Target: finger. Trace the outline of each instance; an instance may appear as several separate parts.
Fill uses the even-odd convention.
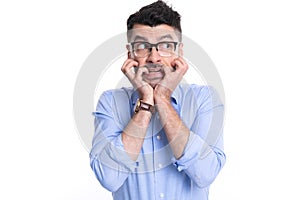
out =
[[[129,61],[130,63],[130,59],[126,59],[123,64],[121,68],[121,70],[123,73],[127,73],[125,71],[125,66],[128,65]]]
[[[162,68],[165,74],[169,74],[174,71],[173,67],[168,66],[164,65],[163,64]]]
[[[182,64],[182,65],[187,71],[188,67],[188,64],[184,58],[183,57],[179,57],[178,59]]]
[[[138,63],[132,59],[127,59],[124,63],[121,69],[122,72],[130,79],[134,78],[135,73],[134,72],[132,69],[133,67],[138,65]]]
[[[138,77],[142,77],[142,76],[144,73],[147,74],[149,73],[148,69],[146,67],[142,66],[138,67],[136,74]]]
[[[131,70],[132,67],[137,66],[138,66],[138,62],[132,59],[127,59],[123,64],[122,68],[121,66],[121,71],[124,73],[129,72],[127,71]]]
[[[173,63],[175,67],[177,72],[184,74],[185,74],[188,69],[188,65],[182,58],[178,58],[174,60]]]
[[[187,64],[185,60],[181,57],[177,57],[179,58],[174,59],[172,63],[170,64],[174,65],[178,65],[179,67],[182,66],[187,66]]]

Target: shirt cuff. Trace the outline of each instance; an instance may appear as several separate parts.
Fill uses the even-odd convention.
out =
[[[134,172],[137,166],[137,161],[133,161],[129,156],[125,150],[122,141],[121,136],[122,138],[121,133],[120,135],[110,142],[104,149],[99,156],[99,158],[103,164],[104,164],[109,167],[118,171],[129,172],[127,171]]]
[[[198,160],[196,159],[200,159],[201,153],[207,145],[204,140],[202,140],[199,136],[192,132],[190,132],[190,135],[186,146],[182,156],[181,155],[180,159],[176,159],[174,156],[172,159],[173,165],[178,169],[176,170],[181,171],[186,169],[195,162]]]

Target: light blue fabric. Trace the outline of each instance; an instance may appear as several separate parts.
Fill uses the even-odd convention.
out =
[[[124,149],[120,135],[132,117],[135,104],[139,94],[132,88],[126,88],[110,90],[103,93],[100,98],[97,105],[96,111],[93,113],[95,117],[95,132],[93,140],[93,145],[90,154],[91,167],[102,186],[112,192],[114,200],[158,200],[162,199],[173,200],[208,200],[209,186],[214,180],[225,163],[226,158],[223,149],[223,135],[222,137],[224,107],[217,94],[213,88],[207,86],[189,85],[186,84],[178,86],[172,95],[171,101],[173,106],[185,124],[190,130],[190,136],[183,155],[179,160],[175,159],[169,146],[157,112],[153,114],[150,122],[141,152],[136,161],[131,160]]]

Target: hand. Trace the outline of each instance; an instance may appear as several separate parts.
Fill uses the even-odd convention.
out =
[[[148,103],[153,104],[154,100],[153,99],[153,89],[148,83],[144,81],[142,75],[145,73],[149,73],[147,68],[145,67],[138,67],[138,62],[130,58],[128,58],[124,63],[121,69],[121,70],[125,75],[131,83],[135,89],[139,92],[140,98],[144,100],[144,101]],[[137,68],[133,70],[134,67],[136,67]]]
[[[182,79],[184,75],[188,69],[188,65],[185,60],[181,57],[179,57],[170,63],[172,67],[168,66],[163,66],[164,73],[165,73],[164,77],[156,86],[154,90],[154,95],[155,101],[161,99],[165,99],[169,100],[170,97],[172,93]]]

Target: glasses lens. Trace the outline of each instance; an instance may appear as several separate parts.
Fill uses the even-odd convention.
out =
[[[133,49],[135,56],[140,57],[145,57],[147,56],[149,52],[150,46],[148,43],[142,42],[138,42],[133,44]]]
[[[151,44],[147,42],[134,42],[136,43],[132,43],[133,47],[134,55],[137,57],[145,57],[149,55],[152,50],[153,45],[158,51],[159,55],[163,57],[167,57],[171,56],[175,53],[176,47],[177,42],[160,42],[156,44]]]
[[[176,49],[176,43],[172,42],[162,42],[158,44],[158,50],[160,55],[165,57],[172,56],[174,53]]]

